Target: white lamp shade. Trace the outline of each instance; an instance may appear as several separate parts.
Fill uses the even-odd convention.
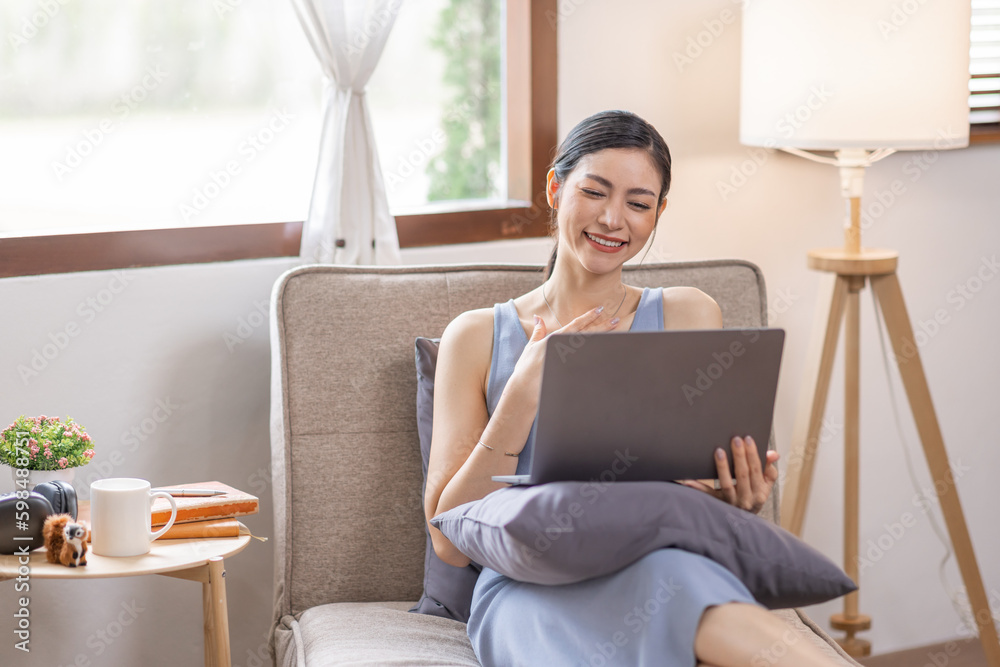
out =
[[[953,148],[969,145],[969,59],[972,4],[967,0],[752,0],[744,4],[743,17],[740,137],[743,144],[819,150],[894,148],[898,149]]]

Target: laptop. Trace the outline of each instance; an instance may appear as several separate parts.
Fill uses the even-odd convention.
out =
[[[492,476],[494,481],[517,485],[534,485],[558,481],[593,481],[597,482],[694,479],[718,479],[713,453],[720,446],[727,451],[732,472],[731,440],[735,436],[752,435],[764,466],[771,430],[784,333],[782,329],[755,328],[645,332],[558,334],[548,336],[529,474]]]

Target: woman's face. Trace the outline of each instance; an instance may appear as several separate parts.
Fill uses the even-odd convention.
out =
[[[558,183],[550,170],[547,186],[549,203],[556,207],[559,238],[559,256],[575,256],[584,269],[594,273],[605,273],[620,266],[642,249],[655,228],[656,221],[665,204],[658,206],[658,197],[661,187],[661,177],[650,156],[642,149],[607,149],[584,156],[563,183]]]

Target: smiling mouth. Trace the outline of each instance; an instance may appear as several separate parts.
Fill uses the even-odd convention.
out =
[[[607,247],[614,248],[620,247],[626,243],[623,241],[613,241],[598,237],[586,232],[584,232],[588,239],[594,242]]]

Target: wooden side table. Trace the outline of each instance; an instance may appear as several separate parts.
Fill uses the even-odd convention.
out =
[[[225,579],[224,559],[242,551],[251,539],[248,534],[236,537],[216,538],[155,540],[148,554],[131,557],[102,557],[87,551],[87,566],[72,568],[46,562],[44,548],[30,553],[30,579],[90,579],[137,576],[155,574],[201,582],[203,586],[204,650],[206,667],[231,667],[231,661]],[[0,581],[17,578],[20,565],[17,555],[1,555],[0,560]]]

